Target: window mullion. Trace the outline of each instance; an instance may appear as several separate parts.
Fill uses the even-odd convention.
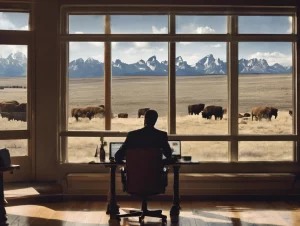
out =
[[[238,76],[238,42],[234,41],[228,43],[227,51],[228,69],[228,82],[229,116],[229,123],[228,127],[230,136],[237,137],[238,133]],[[238,161],[238,142],[236,139],[232,139],[229,143],[229,161],[234,162]],[[229,16],[228,29],[230,35],[233,36],[237,35],[238,31],[237,30],[238,25],[237,16]]]
[[[168,52],[169,59],[169,63],[168,88],[168,133],[171,134],[176,134],[176,61],[176,44],[174,41],[170,42],[169,43],[169,54]],[[169,16],[169,34],[174,35],[175,35],[176,31],[175,32],[176,27],[175,20],[175,15],[171,13]]]
[[[111,106],[111,42],[107,40],[104,44],[104,76],[105,104],[105,130],[111,130],[111,113],[112,115]],[[107,35],[111,34],[110,19],[110,15],[105,15],[105,34]]]

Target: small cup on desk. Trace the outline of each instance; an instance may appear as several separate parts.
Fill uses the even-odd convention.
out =
[[[191,161],[192,159],[192,157],[190,156],[181,156],[182,161]]]

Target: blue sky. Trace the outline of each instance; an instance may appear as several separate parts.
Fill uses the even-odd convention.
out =
[[[137,15],[133,16],[123,15],[119,16],[113,15],[111,18],[111,27],[112,33],[120,34],[124,33],[147,34],[166,34],[168,31],[168,15],[143,16]],[[160,42],[122,42],[120,43],[112,43],[112,60],[120,59],[124,62],[129,63],[134,63],[141,59],[146,60],[151,56],[156,55],[159,61],[168,60],[168,44]],[[279,63],[285,66],[290,66],[292,63],[292,48],[291,43],[239,43],[239,59],[243,58],[247,59],[254,58],[266,59],[270,64]],[[176,32],[179,34],[223,34],[227,33],[227,16],[176,16]],[[239,16],[239,32],[254,34],[262,33],[287,34],[291,32],[291,19],[287,16]],[[183,42],[176,44],[176,56],[182,56],[189,64],[193,64],[210,53],[216,58],[226,61],[226,43],[215,43],[209,42],[195,43]],[[104,33],[104,16],[93,15],[81,16],[70,16],[69,32],[75,34],[87,33],[98,34]],[[80,58],[86,59],[90,56],[103,62],[103,43],[98,42],[87,42],[83,43],[70,43],[70,60]],[[22,13],[0,13],[0,29],[19,30],[28,30],[28,14]],[[15,46],[2,46],[0,48],[0,56],[6,57],[9,53],[17,51],[26,52],[26,48]]]

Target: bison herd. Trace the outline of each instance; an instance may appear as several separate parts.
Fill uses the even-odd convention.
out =
[[[4,101],[0,102],[0,113],[2,118],[6,118],[10,121],[11,120],[23,121],[25,122],[27,121],[26,112],[27,104],[25,103],[19,103],[18,101],[14,101],[14,100],[12,101]]]
[[[195,104],[193,105],[189,105],[188,108],[188,114],[190,115],[194,115],[192,114],[199,115],[202,111],[202,118],[211,119],[212,116],[214,116],[216,121],[218,118],[222,121],[223,115],[227,113],[227,109],[220,106],[217,106],[213,105],[205,107],[205,104]],[[238,118],[246,118],[251,117],[253,122],[253,118],[255,118],[256,122],[258,119],[259,121],[264,118],[270,120],[271,120],[272,116],[276,117],[274,118],[276,119],[278,115],[278,109],[274,107],[266,106],[258,106],[260,107],[256,107],[252,108],[251,113],[239,114],[238,113]],[[292,115],[292,111],[289,111],[289,114]]]

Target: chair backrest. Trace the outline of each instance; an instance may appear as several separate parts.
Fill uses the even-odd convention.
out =
[[[149,196],[159,194],[164,191],[164,186],[162,182],[162,174],[163,168],[162,155],[162,151],[158,148],[137,148],[135,149],[130,149],[126,151],[126,173],[127,177],[126,188],[127,193],[132,194],[139,196]]]

